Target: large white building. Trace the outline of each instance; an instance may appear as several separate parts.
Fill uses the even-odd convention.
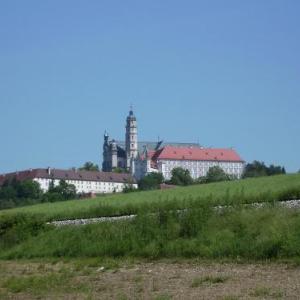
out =
[[[188,170],[194,179],[205,176],[211,166],[219,166],[228,174],[241,179],[245,164],[243,160],[233,148],[206,148],[194,143],[164,143],[163,141],[155,142],[138,142],[137,120],[131,108],[126,121],[126,127],[125,142],[113,140],[109,141],[109,137],[106,132],[104,136],[103,155],[103,171],[111,171],[115,168],[123,168],[129,170],[134,177],[138,180],[152,172],[161,172],[167,181],[171,178],[172,169],[176,167],[181,167]]]
[[[134,188],[138,188],[134,178],[130,174],[122,173],[99,172],[91,171],[68,170],[54,169],[48,168],[46,169],[33,169],[0,175],[0,186],[7,180],[10,180],[14,178],[19,181],[30,179],[39,183],[41,188],[44,192],[48,191],[50,184],[53,182],[55,186],[59,185],[60,180],[65,180],[69,184],[73,184],[76,188],[76,193],[90,194],[88,193],[97,194],[118,192],[122,192],[126,186],[130,185]]]
[[[218,166],[224,170],[224,172],[238,179],[242,176],[244,169],[244,162],[240,157],[235,150],[231,149],[204,148],[197,146],[172,146],[168,145],[156,151],[147,151],[139,157],[139,159],[135,160],[135,170],[134,174],[137,179],[139,179],[152,172],[161,172],[166,180],[172,179],[171,178],[173,168],[180,167],[189,170],[191,177],[195,179],[206,175],[210,167]]]

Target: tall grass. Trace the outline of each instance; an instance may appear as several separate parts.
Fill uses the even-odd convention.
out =
[[[154,214],[142,214],[132,221],[125,221],[114,223],[103,223],[77,227],[68,226],[61,228],[50,227],[46,230],[42,228],[38,233],[34,232],[24,240],[8,241],[9,247],[5,247],[6,236],[2,236],[3,243],[0,247],[0,257],[8,259],[19,258],[52,257],[137,257],[154,259],[164,257],[199,257],[212,259],[217,258],[268,259],[296,257],[300,255],[300,214],[290,210],[274,207],[255,209],[238,208],[225,210],[219,213],[207,206],[200,209],[181,212],[173,212],[161,210]]]
[[[93,199],[67,201],[61,202],[40,204],[8,210],[0,211],[0,223],[2,216],[9,214],[27,213],[43,216],[46,220],[84,218],[102,216],[108,216],[139,213],[155,211],[159,209],[179,209],[200,207],[208,203],[213,206],[218,205],[230,205],[239,203],[270,202],[282,200],[296,199],[300,199],[300,174],[294,174],[292,175],[282,175],[258,178],[253,178],[237,181],[206,184],[186,187],[179,187],[171,190],[157,191],[139,192],[128,194],[110,195]]]
[[[71,201],[47,204],[2,211],[0,215],[0,258],[68,257],[123,257],[127,256],[151,258],[170,257],[233,258],[254,259],[287,258],[300,256],[300,212],[277,207],[276,201],[300,198],[300,175],[285,175],[278,176],[195,186],[165,191],[142,192],[104,197],[97,199]],[[46,225],[46,221],[54,219],[75,218],[128,214],[137,213],[137,217],[130,221],[121,221],[113,223],[105,223],[74,227],[68,226],[61,228]],[[270,202],[268,207],[257,209],[239,204],[258,202]],[[231,205],[221,210],[214,210],[215,205]]]

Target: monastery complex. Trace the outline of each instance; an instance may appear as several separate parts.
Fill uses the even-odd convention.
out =
[[[244,168],[244,162],[235,150],[222,148],[206,148],[194,143],[166,143],[162,141],[154,142],[138,142],[137,120],[131,108],[126,120],[126,124],[125,141],[110,140],[106,131],[104,135],[102,172],[88,171],[82,171],[73,169],[65,170],[51,168],[39,169],[32,169],[0,175],[0,185],[14,178],[21,181],[28,179],[34,180],[39,183],[42,190],[46,192],[52,183],[57,186],[61,180],[65,180],[69,184],[73,184],[76,188],[77,193],[88,194],[88,193],[95,194],[121,192],[129,185],[134,188],[138,188],[137,181],[152,172],[161,172],[165,180],[171,180],[172,170],[177,167],[189,170],[193,180],[206,175],[210,167],[215,166],[219,166],[227,173],[238,179],[242,176]],[[115,172],[117,168],[119,172]]]
[[[164,143],[163,141],[153,142],[138,142],[137,120],[131,108],[126,121],[125,143],[121,141],[109,140],[108,133],[104,133],[103,158],[102,170],[105,172],[112,171],[116,168],[126,169],[138,180],[152,172],[158,172],[162,173],[165,179],[170,180],[172,169],[176,167],[180,167],[189,171],[193,179],[205,176],[211,166],[219,166],[228,174],[240,179],[244,169],[244,162],[236,151],[230,148],[206,148],[194,143]]]

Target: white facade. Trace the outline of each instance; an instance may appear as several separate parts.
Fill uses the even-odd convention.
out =
[[[79,193],[90,193],[97,194],[118,192],[122,192],[124,189],[128,184],[124,183],[114,182],[94,181],[80,180],[64,180],[69,184],[73,184],[76,188],[76,192]],[[41,188],[44,192],[48,191],[50,185],[52,181],[52,179],[44,178],[34,178],[33,180],[39,183]],[[53,179],[54,185],[54,186],[58,186],[60,181],[59,179]],[[133,188],[138,188],[137,184],[133,183],[135,184],[132,184]]]
[[[207,173],[210,167],[217,166],[223,169],[226,174],[230,175],[239,179],[241,178],[244,170],[244,162],[209,161],[197,160],[177,160],[165,159],[156,161],[157,168],[151,167],[151,159],[138,160],[138,158],[135,162],[135,173],[134,175],[137,180],[139,180],[148,174],[152,172],[161,172],[165,180],[170,180],[172,175],[172,170],[175,168],[180,167],[189,171],[192,178],[195,179],[206,176]]]
[[[135,159],[133,163],[134,167],[132,167],[133,172],[133,176],[138,180],[139,180],[148,174],[154,172],[159,172],[163,173],[164,167],[163,169],[163,164],[159,164],[161,165],[161,168],[153,168],[151,165],[151,160],[149,159],[140,160],[142,159]]]
[[[230,162],[208,161],[204,161],[182,160],[162,160],[158,162],[158,171],[161,172],[166,180],[170,180],[172,175],[172,170],[177,167],[181,167],[181,168],[189,170],[190,174],[193,179],[197,179],[197,178],[206,176],[207,173],[210,167],[217,166],[223,169],[226,174],[231,175],[237,178],[237,179],[241,178],[244,168],[244,162]]]

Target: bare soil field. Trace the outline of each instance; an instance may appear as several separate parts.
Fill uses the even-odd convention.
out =
[[[155,300],[178,299],[221,299],[225,300],[244,299],[300,299],[300,267],[295,265],[280,263],[246,264],[187,261],[180,261],[134,262],[101,262],[94,260],[66,261],[68,262],[56,261],[49,262],[35,261],[0,261],[0,299],[115,299],[119,300],[134,299],[151,299]]]

